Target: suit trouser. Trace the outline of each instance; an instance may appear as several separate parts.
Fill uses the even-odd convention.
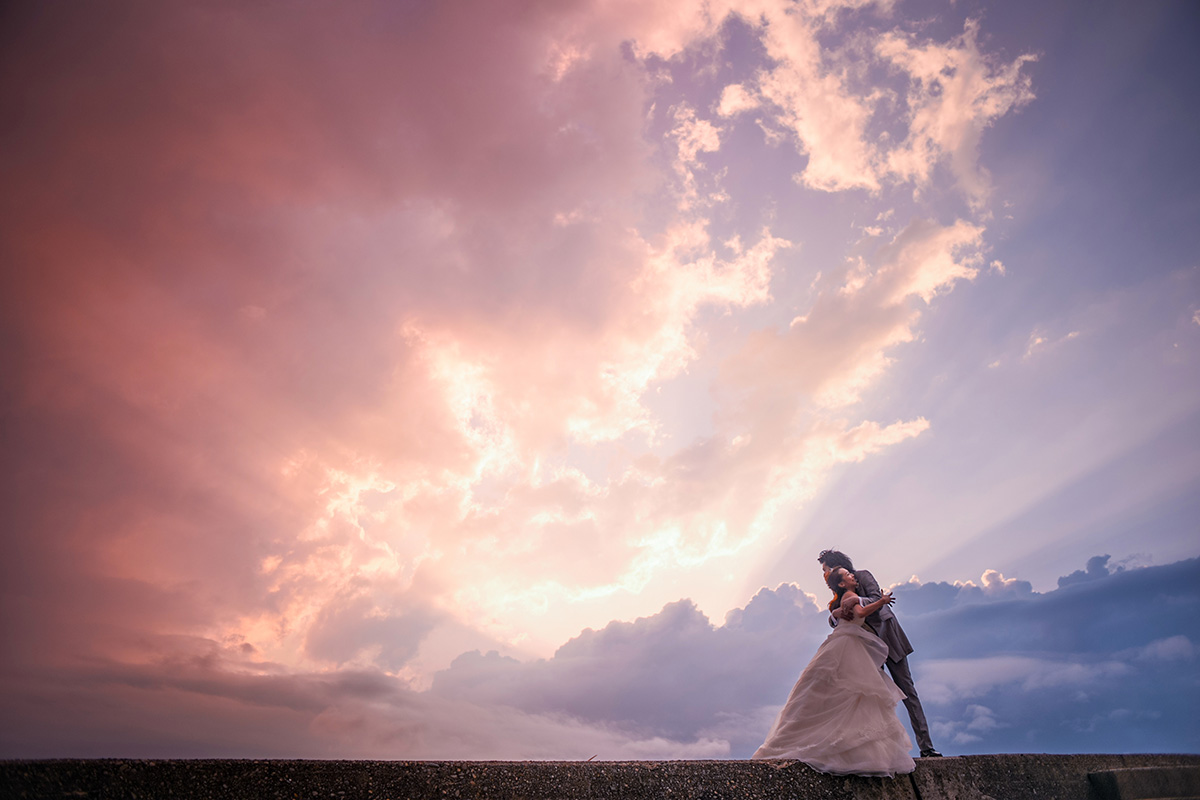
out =
[[[911,674],[906,657],[897,661],[887,659],[885,663],[895,683],[905,695],[904,704],[908,712],[919,750],[932,749],[932,743],[926,719]]]

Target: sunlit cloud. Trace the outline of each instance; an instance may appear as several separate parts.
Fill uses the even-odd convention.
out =
[[[990,177],[978,164],[978,147],[983,130],[1000,117],[1034,99],[1030,76],[1023,71],[1023,66],[1036,58],[1025,54],[1007,64],[997,63],[980,52],[977,42],[980,22],[968,19],[962,36],[949,43],[918,43],[901,33],[887,33],[875,45],[878,54],[906,72],[911,81],[908,100],[908,133],[902,143],[887,155],[888,170],[920,187],[928,183],[934,166],[946,159],[953,174],[976,208],[982,207],[990,191]]]

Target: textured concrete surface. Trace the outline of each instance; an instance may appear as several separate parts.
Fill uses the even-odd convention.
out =
[[[919,760],[915,774],[891,780],[823,775],[798,762],[704,761],[640,762],[452,762],[185,760],[64,760],[0,762],[0,798],[170,798],[209,800],[217,798],[375,800],[418,800],[450,798],[494,798],[498,800],[566,800],[570,798],[599,798],[617,800],[788,800],[1005,800],[1009,798],[1098,799],[1089,779],[1090,773],[1155,766],[1200,767],[1200,756],[1106,755],[1064,756],[1034,755],[999,755]]]
[[[1109,770],[1090,773],[1089,778],[1099,800],[1162,800],[1166,798],[1200,798],[1200,766],[1159,766]]]
[[[912,777],[919,800],[1007,800],[1011,798],[1048,798],[1052,800],[1100,800],[1088,775],[1096,772],[1141,767],[1172,766],[1200,766],[1200,755],[1062,755],[1023,754],[1019,755],[988,755],[941,759],[922,759]]]

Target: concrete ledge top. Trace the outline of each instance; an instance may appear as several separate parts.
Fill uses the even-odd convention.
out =
[[[995,800],[1041,798],[1056,800],[1099,800],[1089,774],[1148,767],[1200,767],[1200,755],[1060,755],[1014,754],[919,759],[914,774],[893,779],[830,776],[793,761],[520,762],[414,761],[198,760],[53,760],[0,762],[0,796],[7,798],[171,798],[202,800],[221,798],[261,798],[365,800],[423,800],[427,798],[492,798],[499,800],[566,800],[570,798],[610,798],[614,800],[787,800]]]

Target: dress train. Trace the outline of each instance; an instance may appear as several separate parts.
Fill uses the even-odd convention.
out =
[[[753,754],[752,759],[797,759],[822,772],[842,775],[891,776],[912,772],[916,765],[909,753],[912,743],[896,714],[895,706],[905,695],[881,669],[888,652],[885,644],[858,621],[841,620],[802,673],[762,746]]]

